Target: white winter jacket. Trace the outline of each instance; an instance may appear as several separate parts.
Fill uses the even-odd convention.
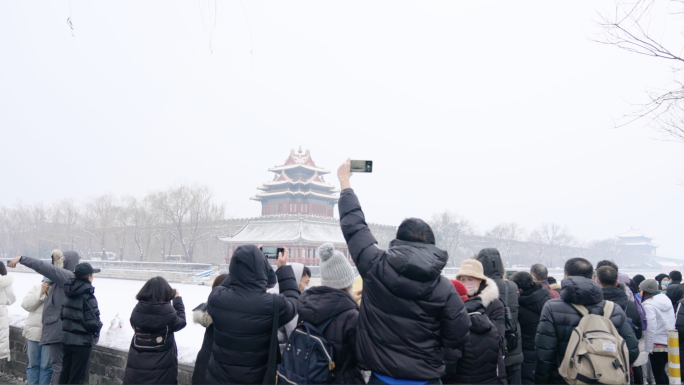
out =
[[[21,305],[23,309],[29,312],[23,332],[24,337],[31,341],[40,341],[42,330],[42,316],[45,300],[48,294],[44,293],[41,293],[42,284],[39,284],[32,287],[24,298]]]
[[[0,276],[0,359],[10,358],[9,335],[9,324],[7,306],[12,305],[16,300],[12,286],[13,277],[8,275]]]
[[[645,301],[643,305],[646,315],[648,328],[644,332],[645,338],[645,350],[650,353],[653,352],[653,343],[668,345],[668,340],[667,329],[675,329],[675,318],[672,303],[669,298],[664,294],[659,294]]]

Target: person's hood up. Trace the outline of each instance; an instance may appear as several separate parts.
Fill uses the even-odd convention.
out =
[[[403,241],[396,239],[391,241],[389,250],[387,252],[387,260],[390,266],[402,276],[414,281],[421,282],[431,282],[435,280],[439,277],[448,260],[448,253],[444,250],[438,248],[434,245],[425,243]]]
[[[629,299],[625,291],[619,287],[609,287],[607,288],[602,288],[604,299],[611,301],[619,305],[624,309],[626,309],[629,302]]]
[[[67,251],[63,253],[64,257],[64,263],[63,268],[72,272],[76,269],[75,268],[79,263],[80,257],[77,252],[73,251]]]
[[[519,305],[537,314],[541,314],[542,309],[546,302],[551,299],[551,296],[548,288],[544,285],[534,286],[536,287],[523,291],[519,298]]]
[[[492,322],[488,318],[485,314],[486,308],[482,301],[481,297],[477,296],[466,301],[464,304],[468,313],[469,313],[470,317],[471,324],[470,331],[476,334],[484,334],[491,330],[493,326]]]
[[[483,267],[484,275],[490,278],[495,279],[502,279],[505,273],[505,268],[502,261],[499,251],[495,248],[485,248],[480,251],[475,259],[482,263]]]
[[[300,263],[288,263],[289,266],[292,266],[297,284],[298,286],[301,280],[304,268],[304,265]],[[276,282],[275,286],[267,290],[268,293],[277,294],[281,293],[280,292],[278,283]],[[272,269],[269,264],[268,268],[272,271],[274,270]]]
[[[351,309],[358,309],[357,305],[346,291],[325,286],[316,286],[305,291],[299,298],[298,307],[299,320],[308,322],[314,325],[320,324],[331,318]]]
[[[497,285],[495,281],[489,278],[486,281],[486,285],[484,289],[476,296],[480,298],[482,304],[485,308],[489,306],[493,301],[499,298],[499,290]]]
[[[673,305],[673,307],[676,307],[676,304],[681,300],[684,295],[684,287],[680,284],[670,284],[667,289],[666,295],[671,301]]]
[[[7,275],[3,276],[0,276],[0,288],[4,288],[9,286],[12,285],[13,281],[13,276]]]
[[[648,305],[655,306],[659,311],[664,312],[669,311],[673,311],[673,305],[670,299],[667,295],[663,294],[659,294],[644,302],[644,306]]]
[[[579,276],[570,276],[563,280],[562,283],[561,299],[568,303],[583,305],[593,305],[599,303],[604,299],[602,289],[599,284],[591,279]]]
[[[392,269],[384,269],[383,273],[378,278],[387,289],[394,295],[401,298],[410,299],[423,298],[434,290],[442,280],[441,272],[448,260],[448,253],[431,244],[404,241],[395,239],[390,243],[390,247],[386,252],[386,261]]]
[[[94,294],[94,289],[91,283],[82,280],[78,280],[74,278],[70,278],[64,285],[64,289],[65,295],[71,297],[75,296],[79,296],[87,293]]]
[[[629,285],[631,281],[631,279],[627,274],[623,273],[618,273],[618,281],[625,284],[625,285]]]
[[[202,303],[193,309],[193,322],[201,325],[206,328],[211,325],[213,321],[211,317],[207,311],[207,303]]]
[[[229,265],[230,287],[245,289],[253,291],[261,291],[265,292],[267,287],[267,279],[268,275],[266,258],[260,250],[254,245],[244,245],[238,247],[235,251]]]

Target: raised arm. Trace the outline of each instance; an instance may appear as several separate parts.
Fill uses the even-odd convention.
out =
[[[31,257],[21,256],[19,262],[23,265],[50,279],[55,284],[61,286],[65,284],[68,279],[73,278],[73,273],[65,269],[56,267],[54,265]],[[14,267],[10,262],[9,266]]]
[[[47,294],[41,292],[42,285],[34,285],[23,299],[21,305],[23,309],[29,312],[33,312],[43,305]]]
[[[173,300],[173,306],[176,313],[176,317],[170,326],[170,331],[176,332],[185,328],[186,324],[186,317],[185,308],[181,297],[177,293],[177,296]]]
[[[372,261],[382,256],[383,251],[377,247],[377,241],[372,234],[367,224],[357,196],[351,188],[349,178],[351,177],[350,162],[348,159],[338,170],[338,176],[342,190],[338,204],[341,229],[347,243],[350,254],[361,275],[364,276],[370,266]]]

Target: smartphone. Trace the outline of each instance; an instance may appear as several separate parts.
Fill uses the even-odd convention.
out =
[[[261,247],[260,249],[268,259],[277,259],[278,257],[278,253],[283,253],[285,252],[284,248],[270,247]]]
[[[371,173],[372,171],[373,165],[373,161],[369,160],[351,160],[351,172],[362,172]]]

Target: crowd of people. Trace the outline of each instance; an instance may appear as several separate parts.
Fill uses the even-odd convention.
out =
[[[427,223],[414,217],[402,221],[387,251],[378,247],[350,181],[350,169],[348,161],[337,170],[342,190],[338,204],[341,228],[358,276],[347,258],[329,243],[319,247],[321,285],[309,288],[310,269],[288,261],[288,250],[278,254],[274,269],[257,245],[243,245],[234,250],[228,273],[215,278],[208,300],[192,310],[192,320],[206,328],[192,378],[192,384],[327,383],[354,384],[526,384],[607,383],[668,384],[668,329],[677,329],[684,339],[684,288],[679,270],[647,280],[642,274],[630,278],[612,261],[601,261],[594,267],[587,259],[575,258],[566,261],[560,286],[541,263],[508,276],[498,250],[490,247],[463,262],[453,281],[441,274],[450,256],[435,245],[435,235]],[[77,252],[54,250],[51,263],[28,257],[13,258],[7,266],[23,265],[44,276],[23,299],[22,306],[29,314],[23,334],[27,340],[29,364],[26,371],[29,384],[79,384],[84,382],[92,346],[97,344],[102,325],[92,282],[99,270],[80,262]],[[160,276],[146,282],[136,297],[138,301],[129,321],[134,330],[123,380],[124,384],[178,384],[178,360],[174,335],[186,326],[186,313],[180,293]],[[0,261],[0,358],[9,356],[7,306],[15,302],[11,278]]]

